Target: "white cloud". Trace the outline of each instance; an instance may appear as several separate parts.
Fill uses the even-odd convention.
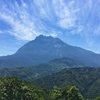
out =
[[[22,0],[22,4],[21,6],[16,2],[15,1],[13,5],[7,4],[2,7],[3,9],[0,10],[0,19],[4,20],[5,22],[9,24],[11,28],[8,32],[12,35],[19,39],[26,40],[30,40],[34,39],[37,36],[41,34],[48,35],[56,36],[55,35],[55,33],[50,30],[54,30],[50,28],[52,27],[48,27],[43,21],[40,20],[44,17],[45,19],[43,20],[52,20],[51,16],[52,16],[50,12],[48,11],[50,11],[50,7],[48,7],[48,4],[46,5],[47,9],[45,9],[45,6],[44,6],[46,2],[43,0],[41,0],[41,2],[38,0],[34,0],[34,2],[26,3]],[[33,8],[35,7],[32,5],[36,5],[37,8]],[[40,10],[36,12],[36,9]],[[10,9],[9,7],[10,5]]]
[[[57,22],[59,26],[63,27],[61,28],[66,28],[67,29],[73,26],[74,26],[75,21],[76,17],[73,12],[75,12],[73,11],[76,10],[75,8],[74,10],[72,8],[73,6],[71,5],[75,2],[70,2],[67,4],[65,0],[53,0],[53,1],[55,12],[58,18],[58,22]]]
[[[68,1],[64,0],[50,0],[52,1],[46,0],[36,0],[32,1],[30,0],[27,2],[26,2],[23,0],[21,0],[21,4],[19,5],[17,1],[14,1],[13,5],[12,2],[4,2],[6,1],[1,2],[0,17],[0,19],[7,23],[11,27],[8,32],[15,37],[22,40],[31,40],[33,39],[37,36],[41,34],[55,36],[53,37],[57,36],[63,32],[62,30],[68,30],[73,31],[69,33],[78,34],[83,34],[84,36],[88,36],[85,34],[100,34],[99,26],[96,23],[95,25],[97,25],[97,28],[95,27],[91,29],[92,25],[93,26],[95,18],[96,18],[100,19],[98,14],[98,10],[99,12],[100,10],[99,6],[97,9],[97,3],[100,3],[100,2],[97,2],[94,6],[93,4],[93,0],[79,0],[72,0]],[[5,31],[1,31],[0,33],[2,33]],[[69,34],[67,33],[62,33],[65,34]],[[95,33],[94,31],[95,29]]]
[[[6,8],[5,7],[4,12],[0,12],[0,18],[6,22],[11,26],[11,30],[10,28],[9,33],[19,39],[26,40],[32,40],[33,39],[41,33],[37,33],[39,32],[35,29],[35,25],[33,20],[29,18],[31,16],[29,15],[28,14],[24,7],[25,6],[25,4],[23,4],[24,6],[20,7],[19,6],[16,2],[14,6],[16,7],[13,9],[14,11],[13,13],[12,10]]]

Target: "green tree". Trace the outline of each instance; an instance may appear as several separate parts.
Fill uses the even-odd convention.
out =
[[[42,89],[34,85],[30,85],[30,84],[17,78],[1,78],[0,81],[0,100],[84,100],[82,95],[81,94],[75,86],[71,86],[63,88],[64,89],[57,88],[57,87],[51,90],[51,91],[47,89]],[[98,98],[94,99],[96,100],[100,100],[99,96]]]
[[[72,86],[64,88],[62,94],[63,100],[84,100],[83,96],[81,94],[75,86]]]
[[[55,88],[51,91],[50,96],[50,100],[61,100],[62,94],[60,89],[59,88]]]
[[[40,90],[35,87],[34,88],[29,85],[25,82],[17,78],[3,78],[1,79],[0,80],[0,100],[44,100],[43,94],[44,94],[42,90]]]
[[[100,100],[100,97],[97,97],[93,100]]]

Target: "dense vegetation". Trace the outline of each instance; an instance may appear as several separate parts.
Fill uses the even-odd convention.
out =
[[[53,73],[59,72],[60,71],[65,68],[66,68],[82,67],[84,65],[82,64],[77,61],[70,58],[61,58],[59,59],[55,59],[51,61],[48,62],[48,63],[36,65],[24,67],[10,68],[0,68],[0,77],[4,77],[9,76],[9,77],[13,76],[17,76],[25,80],[31,80],[40,78],[44,76],[51,75]]]
[[[44,92],[36,87],[37,86],[29,86],[31,85],[17,78],[3,78],[1,79],[0,80],[0,100],[45,100],[43,98]]]
[[[55,88],[52,90],[44,90],[34,85],[30,85],[30,84],[23,81],[17,78],[4,78],[0,79],[0,100],[84,100],[81,94],[75,86],[66,87],[62,89]]]
[[[46,64],[37,65],[37,67],[29,67],[13,68],[12,69],[2,68],[0,70],[0,77],[12,77],[16,76],[22,79],[22,80],[26,80],[32,83],[34,83],[43,87],[52,88],[55,86],[60,87],[58,88],[62,88],[66,86],[73,85],[71,86],[76,86],[84,96],[86,99],[86,97],[89,98],[95,98],[96,96],[100,96],[100,68],[85,67],[79,68],[75,68],[63,69],[62,71],[56,73],[56,71],[60,70],[62,66],[64,68],[65,66],[68,67],[70,64],[71,66],[74,65],[67,62],[65,65],[64,61],[66,61],[63,59],[61,62],[59,60],[59,64],[57,64],[57,60],[52,62],[53,63],[49,62],[50,63]],[[69,62],[71,62],[74,60],[69,60]],[[63,61],[62,65],[61,63]],[[66,66],[67,64],[68,66]],[[56,66],[53,66],[54,65]]]
[[[28,83],[17,78],[1,78],[0,81],[0,100],[84,100],[83,96],[82,95],[75,86],[68,86],[63,88],[59,88],[55,87],[51,90],[49,89],[45,89],[38,87],[35,85]],[[88,100],[100,100],[100,97],[96,97],[96,99],[85,99]]]
[[[57,73],[41,78],[35,81],[36,84],[40,85],[45,87],[52,88],[55,86],[59,87],[63,87],[67,85],[67,86],[72,85],[76,85],[74,86],[78,87],[81,92],[82,94],[83,92],[84,97],[91,98],[95,98],[96,96],[100,96],[100,68],[84,67],[82,68],[77,68],[65,69]]]
[[[44,88],[46,88],[53,89],[55,86],[59,88],[64,88],[66,86],[76,86],[86,99],[87,98],[95,98],[96,96],[100,96],[100,67],[96,68],[90,67],[81,67],[84,65],[77,61],[70,58],[63,58],[59,59],[56,59],[44,64],[36,65],[28,67],[24,67],[12,68],[0,68],[0,77],[16,77],[16,76],[20,78],[29,82],[34,83]]]

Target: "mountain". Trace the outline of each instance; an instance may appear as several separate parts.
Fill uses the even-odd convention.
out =
[[[95,98],[96,96],[100,96],[100,68],[86,67],[83,67],[79,68],[74,68],[64,69],[61,71],[57,73],[55,73],[51,75],[49,75],[47,76],[36,80],[35,83],[39,85],[44,87],[51,88],[55,87],[55,86],[60,88],[65,86],[67,86],[65,85],[70,86],[70,85],[78,87],[81,92],[84,96],[84,97],[91,98]]]
[[[37,64],[45,63],[49,61],[54,59],[59,58],[65,57],[74,59],[88,66],[100,66],[100,54],[96,54],[96,53],[83,49],[79,47],[69,45],[65,43],[61,40],[58,38],[54,38],[50,36],[45,36],[41,35],[39,36],[34,40],[27,43],[18,50],[15,54],[7,56],[1,57],[0,58],[0,67],[14,67],[25,66],[29,66]]]
[[[22,79],[32,81],[30,80],[34,80],[45,76],[50,75],[54,73],[56,73],[60,71],[65,68],[70,68],[83,67],[84,65],[75,60],[74,60],[70,58],[61,58],[59,59],[55,59],[51,61],[48,62],[48,63],[36,65],[24,67],[9,68],[0,68],[0,77],[12,77],[16,76],[21,78]]]

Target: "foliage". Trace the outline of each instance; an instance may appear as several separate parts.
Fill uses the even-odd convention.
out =
[[[37,87],[32,88],[30,85],[23,81],[17,78],[3,78],[1,79],[0,80],[0,100],[44,100],[43,95],[44,95],[43,91],[36,88]]]
[[[53,88],[55,89],[49,91],[47,90],[42,89],[34,85],[30,85],[30,84],[17,78],[3,78],[1,79],[0,80],[0,100],[84,100],[82,96],[79,92],[78,90],[75,86],[71,86],[66,88],[61,89],[57,88]]]
[[[81,96],[81,92],[80,94],[78,90],[75,86],[70,86],[72,87],[68,87],[64,88],[63,92],[63,96],[64,100],[68,100],[66,99],[71,100],[84,100],[82,94]]]
[[[49,66],[50,68],[49,64],[51,64],[51,61],[48,65],[48,66],[44,64],[42,65],[41,65],[34,67],[27,67],[7,69],[8,68],[0,69],[0,77],[9,76],[11,77],[16,76],[24,80],[31,81],[29,82],[34,83],[45,88],[47,88],[51,89],[55,86],[60,87],[58,88],[63,88],[63,87],[71,85],[72,86],[76,86],[86,99],[87,98],[95,98],[96,96],[100,96],[100,68],[85,67],[79,68],[73,68],[65,69],[57,73],[53,74],[52,74],[52,70],[54,71],[57,67],[56,62],[54,67],[53,66],[53,65],[52,66],[50,70]],[[49,94],[49,90],[48,93],[45,93],[48,90],[44,91],[46,96],[43,97],[49,98],[48,97],[48,95],[46,95],[47,94]],[[52,75],[49,75],[48,76],[48,71],[50,74],[50,71]],[[42,77],[45,75],[47,75],[46,77]],[[52,64],[53,64],[54,64],[55,60],[54,62],[52,62]],[[65,59],[61,60],[64,61],[65,61]],[[7,78],[6,80],[8,80],[7,82],[9,81]],[[55,66],[55,69],[52,69],[54,68]],[[43,68],[42,71],[41,69],[42,68]],[[44,68],[46,70],[43,70]],[[57,62],[57,60],[55,61]],[[39,66],[41,66],[41,68],[40,67]],[[40,79],[37,79],[38,78]],[[35,80],[36,79],[38,80]]]
[[[53,100],[61,100],[62,94],[61,89],[55,88],[50,92],[50,99]]]
[[[100,100],[100,97],[96,97],[96,99],[94,100]]]
[[[100,68],[84,67],[80,68],[75,68],[65,69],[57,73],[41,78],[35,81],[35,83],[44,87],[53,88],[55,86],[59,87],[60,88],[71,85],[72,86],[76,86],[84,96],[86,98],[95,98],[96,96],[100,96]]]

